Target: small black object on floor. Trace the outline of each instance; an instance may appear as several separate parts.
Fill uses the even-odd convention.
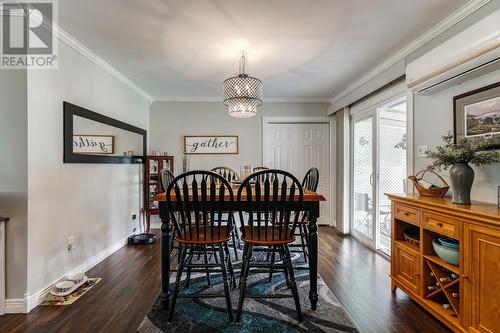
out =
[[[139,245],[147,245],[154,244],[156,241],[156,235],[151,233],[140,233],[142,234],[133,235],[128,238],[128,244]]]

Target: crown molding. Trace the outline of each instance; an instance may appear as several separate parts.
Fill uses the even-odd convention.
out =
[[[152,102],[218,102],[222,103],[223,101],[222,97],[196,97],[192,96],[180,97],[169,96],[166,96],[162,97],[154,97],[152,98]]]
[[[52,32],[59,40],[63,42],[95,64],[100,67],[144,98],[150,103],[152,102],[152,97],[145,91],[119,71],[75,38],[63,29],[57,24],[48,20],[43,20],[41,26],[50,32],[50,25],[52,28]],[[3,10],[0,13],[2,16],[6,14]]]
[[[264,102],[277,103],[281,102],[288,103],[292,102],[295,103],[330,103],[330,98],[316,97],[287,97],[285,98],[264,98]]]
[[[141,96],[147,100],[151,103],[152,97],[144,90],[111,65],[88,48],[74,37],[68,33],[63,29],[57,25],[53,25],[53,31],[57,38],[76,51],[113,76]]]
[[[411,53],[441,34],[479,9],[490,2],[492,0],[471,0],[466,4],[437,24],[432,28],[416,39],[395,53],[380,64],[367,74],[353,83],[344,90],[332,97],[329,102],[334,103],[351,93],[393,65],[402,60]]]
[[[151,102],[217,102],[222,103],[223,101],[222,97],[153,97]],[[310,98],[306,97],[304,98],[300,97],[298,98],[290,97],[285,98],[264,98],[263,101],[265,103],[329,103],[331,98]]]

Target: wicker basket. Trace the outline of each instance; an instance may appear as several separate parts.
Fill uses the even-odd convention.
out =
[[[420,195],[430,197],[435,197],[440,198],[444,196],[448,191],[450,187],[444,179],[440,175],[435,172],[431,170],[427,169],[428,170],[421,170],[414,176],[407,177],[412,181]],[[425,188],[418,183],[417,179],[423,179],[423,178],[427,172],[435,174],[442,182],[445,186],[438,188],[431,188],[429,189]]]

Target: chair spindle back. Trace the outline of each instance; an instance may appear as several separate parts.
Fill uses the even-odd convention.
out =
[[[255,173],[245,179],[238,190],[237,199],[241,207],[246,206],[246,217],[243,210],[239,208],[239,217],[243,226],[248,227],[251,233],[250,238],[263,241],[275,239],[277,236],[281,239],[286,238],[293,238],[299,215],[298,203],[302,202],[303,198],[303,190],[299,181],[292,175],[285,171],[273,169],[267,169]],[[245,228],[242,228],[242,236],[246,236]]]
[[[231,202],[234,198],[231,186],[227,180],[217,173],[209,171],[190,171],[177,176],[170,184],[166,192],[166,199],[171,218],[175,225],[180,237],[194,241],[200,241],[217,238],[228,237],[232,227],[232,219],[224,223],[225,228],[221,228],[221,224],[224,220],[222,214],[231,213],[230,207],[224,207],[225,196]],[[178,214],[174,213],[173,205],[177,205]]]

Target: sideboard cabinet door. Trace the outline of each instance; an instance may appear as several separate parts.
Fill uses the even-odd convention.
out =
[[[472,224],[465,223],[464,228],[464,252],[466,253],[464,265],[466,269],[463,277],[465,284],[468,296],[470,308],[470,320],[471,332],[480,332],[489,333],[500,332],[500,231]]]
[[[420,269],[420,256],[413,251],[407,249],[403,246],[397,243],[396,242],[395,247],[395,252],[393,256],[392,260],[394,260],[394,277],[397,281],[405,286],[410,290],[416,294],[419,294]]]

